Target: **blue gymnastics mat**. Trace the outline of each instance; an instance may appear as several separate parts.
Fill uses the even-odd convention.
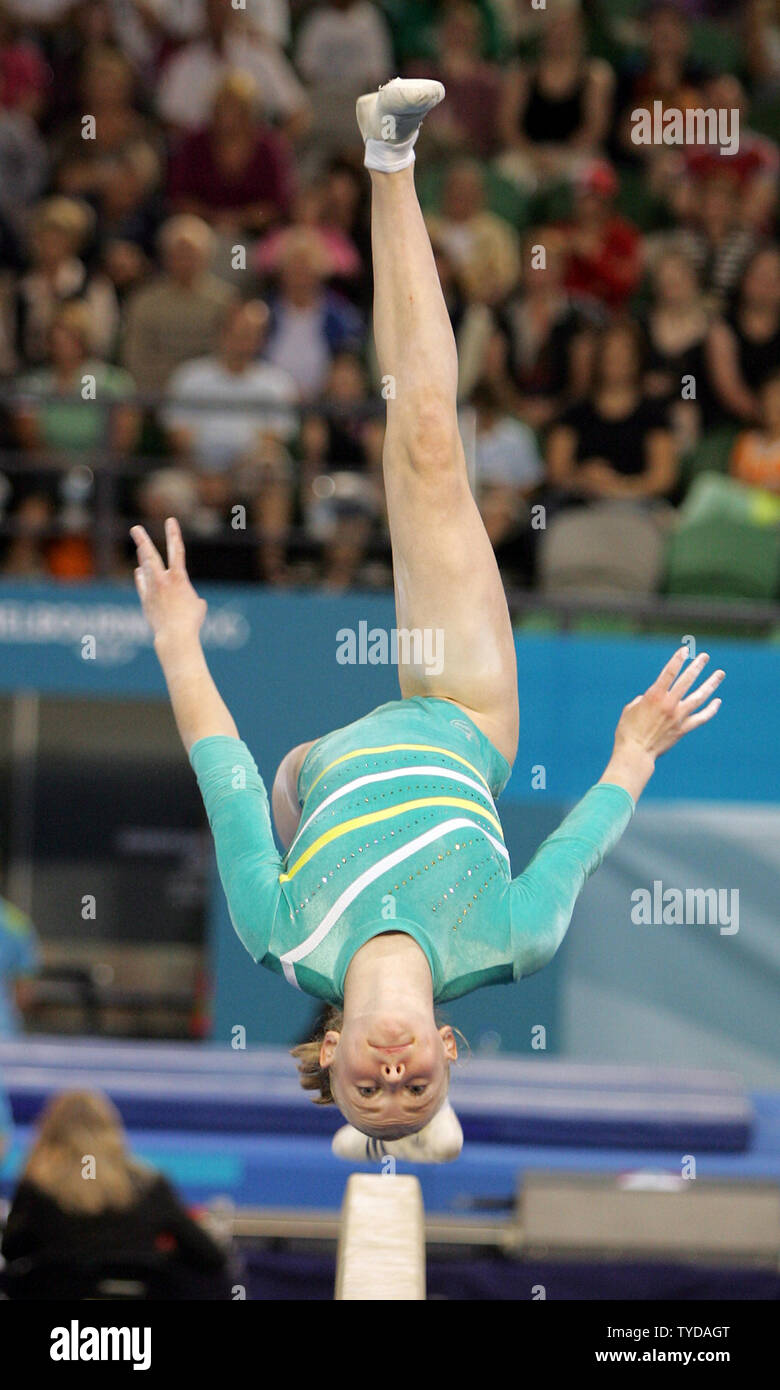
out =
[[[754,1124],[754,1109],[738,1078],[729,1074],[694,1070],[569,1063],[541,1057],[530,1059],[502,1057],[470,1059],[453,1074],[451,1095],[469,1144],[592,1147],[735,1153],[748,1149]],[[342,1121],[334,1108],[316,1107],[300,1088],[293,1061],[281,1047],[240,1050],[205,1044],[166,1044],[49,1037],[28,1037],[0,1043],[0,1077],[9,1095],[16,1123],[32,1122],[48,1096],[64,1089],[101,1089],[111,1096],[130,1129],[282,1137],[308,1136],[328,1139]]]

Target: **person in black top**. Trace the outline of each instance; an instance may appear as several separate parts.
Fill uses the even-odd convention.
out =
[[[707,356],[712,385],[723,421],[754,422],[759,418],[759,390],[780,363],[780,248],[775,244],[766,244],[753,255],[742,276],[735,307],[712,325],[707,344]]]
[[[641,319],[645,334],[644,369],[644,387],[646,394],[655,399],[668,401],[670,414],[679,442],[687,447],[697,439],[701,428],[707,428],[714,417],[714,403],[711,397],[706,366],[705,347],[711,317],[696,269],[691,260],[680,251],[669,249],[662,254],[651,271],[652,297]]]
[[[548,479],[553,491],[553,500],[561,504],[600,499],[630,499],[636,501],[669,497],[676,482],[676,462],[666,403],[644,395],[642,383],[642,329],[635,323],[627,320],[613,323],[602,331],[595,355],[593,381],[589,397],[565,411],[549,434],[547,448]]]
[[[538,60],[530,67],[519,65],[508,73],[499,125],[504,150],[522,158],[516,171],[520,176],[523,165],[529,165],[538,180],[568,176],[577,161],[601,151],[608,133],[612,106],[614,75],[608,63],[587,55],[584,21],[577,10],[567,8],[550,16],[542,28]],[[502,158],[502,168],[512,177],[512,162]]]
[[[60,1094],[48,1103],[39,1119],[38,1132],[15,1193],[2,1241],[2,1254],[8,1265],[4,1278],[11,1297],[36,1298],[84,1297],[90,1294],[100,1277],[140,1274],[160,1298],[229,1298],[224,1254],[186,1211],[166,1179],[128,1154],[121,1119],[110,1101],[98,1093],[73,1091]]]
[[[557,227],[536,227],[525,236],[523,248],[523,285],[495,313],[496,336],[503,343],[491,342],[485,365],[506,409],[520,416],[528,424],[537,429],[547,427],[565,406],[580,398],[588,387],[595,330],[603,325],[604,315],[599,304],[569,293],[564,286],[567,247],[565,233]],[[544,265],[540,264],[539,248],[544,248]]]

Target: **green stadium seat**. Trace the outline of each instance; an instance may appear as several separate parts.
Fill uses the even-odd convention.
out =
[[[703,474],[694,484],[680,511],[679,523],[667,546],[665,590],[668,594],[731,599],[774,600],[780,589],[780,498],[715,474]]]
[[[734,443],[739,432],[739,427],[727,425],[706,433],[692,449],[687,451],[681,458],[681,480],[684,486],[692,484],[699,475],[706,472],[711,473],[728,474],[730,458]]]

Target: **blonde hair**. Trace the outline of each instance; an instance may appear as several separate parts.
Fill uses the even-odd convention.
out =
[[[39,202],[33,210],[32,223],[34,231],[38,233],[47,228],[53,228],[63,233],[69,238],[74,253],[80,249],[91,229],[94,220],[91,209],[83,201],[60,195],[54,195]]]
[[[109,1098],[97,1092],[69,1091],[60,1094],[47,1103],[39,1119],[37,1136],[23,1169],[22,1177],[53,1198],[61,1209],[72,1214],[95,1215],[108,1209],[125,1210],[137,1200],[140,1188],[151,1180],[152,1172],[128,1154],[121,1118]],[[90,1159],[95,1176],[85,1176],[84,1166]]]
[[[69,300],[59,306],[52,319],[51,328],[63,328],[75,336],[80,342],[84,351],[88,352],[92,347],[94,335],[94,330],[92,312],[89,304],[83,300]]]

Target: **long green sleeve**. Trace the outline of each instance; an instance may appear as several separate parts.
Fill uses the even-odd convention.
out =
[[[524,872],[512,881],[510,889],[511,933],[515,979],[531,974],[545,965],[557,951],[567,931],[577,899],[588,878],[600,865],[604,857],[617,843],[633,816],[635,804],[628,792],[615,785],[603,783],[592,787],[556,830],[545,840]]]
[[[190,750],[190,761],[197,778],[214,839],[218,867],[233,926],[250,955],[258,963],[266,955],[281,893],[279,878],[282,868],[282,859],[275,845],[271,823],[268,795],[251,754],[243,742],[229,736],[218,735],[198,740]]]

